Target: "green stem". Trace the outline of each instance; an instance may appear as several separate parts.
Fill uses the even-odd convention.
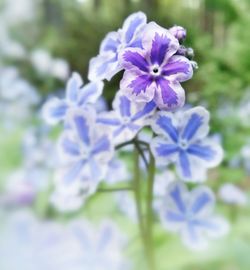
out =
[[[117,187],[112,188],[99,188],[98,187],[97,192],[105,193],[112,192],[129,191],[133,191],[133,188],[131,187]]]
[[[150,158],[148,170],[147,189],[147,203],[146,224],[146,234],[147,240],[146,238],[147,244],[147,252],[150,270],[155,270],[155,264],[154,253],[153,248],[154,250],[153,235],[153,226],[154,216],[152,204],[153,204],[153,190],[154,186],[155,168],[155,160],[150,150]]]
[[[136,204],[137,216],[139,227],[142,243],[144,247],[145,248],[146,248],[145,239],[145,231],[144,224],[142,207],[141,203],[142,199],[141,188],[140,175],[139,158],[140,156],[137,148],[135,146],[134,151],[134,180],[133,178],[134,188],[135,202]]]

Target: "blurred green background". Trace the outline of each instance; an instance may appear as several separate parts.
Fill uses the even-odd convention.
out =
[[[228,182],[236,184],[244,190],[249,198],[250,182],[249,171],[250,157],[242,149],[249,147],[250,133],[250,0],[91,0],[32,0],[35,8],[32,18],[27,18],[21,21],[11,23],[8,27],[8,34],[15,40],[22,44],[28,54],[34,50],[42,48],[50,52],[53,57],[65,59],[68,63],[71,71],[79,71],[87,82],[87,76],[89,60],[98,53],[100,42],[108,32],[119,28],[126,17],[133,12],[140,10],[146,13],[149,21],[153,20],[164,27],[168,28],[174,25],[181,25],[187,29],[187,34],[186,46],[193,47],[199,68],[192,79],[184,85],[186,90],[188,103],[195,105],[204,105],[211,111],[211,131],[219,135],[225,150],[225,158],[223,164],[211,173],[207,183],[217,192],[222,184]],[[217,241],[209,250],[197,254],[187,251],[176,236],[168,235],[157,225],[155,240],[158,265],[164,270],[250,270],[250,203],[242,207],[229,205],[219,201],[218,211],[227,216],[231,223],[231,233],[227,238]],[[41,95],[43,101],[50,94],[64,88],[64,81],[37,73],[27,57],[18,58],[0,53],[0,66],[6,66],[11,65],[17,67],[22,77],[31,83]],[[30,123],[26,122],[18,128],[11,132],[2,128],[0,132],[0,174],[3,184],[6,175],[20,164],[22,159],[20,146],[20,142],[26,128]],[[127,228],[129,224],[125,217],[117,214],[112,206],[112,200],[106,195],[101,195],[101,198],[93,198],[78,215],[93,213],[99,218],[107,216],[116,219],[122,227]],[[105,84],[104,94],[109,103],[118,87],[121,74],[117,74],[113,80]],[[141,260],[135,254],[139,244],[136,240],[128,252],[134,256],[135,262]],[[60,219],[70,218],[70,215],[62,215],[51,210],[50,215]],[[5,1],[1,0],[0,9],[4,7]],[[46,195],[42,194],[40,200],[43,201]],[[31,120],[36,124],[37,120]]]

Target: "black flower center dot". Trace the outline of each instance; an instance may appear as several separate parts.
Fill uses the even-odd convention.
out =
[[[153,68],[153,72],[156,73],[160,72],[159,71],[159,69],[157,68]]]

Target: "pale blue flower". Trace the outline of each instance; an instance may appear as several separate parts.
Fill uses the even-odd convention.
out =
[[[214,195],[210,189],[204,186],[201,186],[189,191],[183,182],[174,182],[169,185],[166,195],[162,202],[162,207],[160,215],[163,226],[168,230],[179,234],[184,244],[193,249],[202,249],[207,246],[209,238],[216,238],[225,235],[228,230],[228,224],[223,218],[213,214],[215,199]]]
[[[208,168],[212,168],[218,165],[221,161],[223,157],[223,151],[216,139],[210,138],[207,137],[209,130],[209,112],[202,107],[197,107],[177,113],[163,112],[158,113],[152,123],[152,128],[158,136],[153,139],[151,143],[151,149],[158,163],[165,165],[172,163],[176,164],[177,172],[180,178],[187,181],[204,181],[206,178],[206,173]]]
[[[73,236],[79,244],[79,247],[81,251],[81,255],[80,260],[83,270],[101,270],[105,269],[114,270],[126,270],[130,269],[128,264],[125,259],[123,255],[124,254],[123,249],[126,243],[124,238],[118,230],[114,223],[110,221],[106,221],[102,222],[99,228],[96,228],[91,224],[85,221],[79,220],[80,221],[75,221],[70,224],[70,230]]]
[[[106,176],[105,177],[105,182],[109,184],[114,184],[119,182],[128,181],[131,179],[131,174],[128,169],[126,165],[126,161],[124,161],[118,157],[114,157],[109,163],[108,171]]]
[[[62,224],[52,221],[45,220],[41,221],[34,217],[34,215],[28,212],[20,212],[10,215],[5,215],[0,230],[0,269],[7,270],[53,270],[57,269],[64,270],[101,270],[105,269],[112,270],[129,270],[129,265],[125,257],[123,256],[126,243],[124,238],[119,231],[114,223],[110,221],[103,221],[99,228],[83,219],[75,220],[68,223]],[[15,259],[13,259],[13,249],[15,252]]]
[[[239,187],[235,185],[230,183],[225,183],[219,190],[219,196],[221,200],[228,204],[234,205],[245,206],[248,202],[248,198],[246,193]]]
[[[83,82],[80,75],[78,73],[74,72],[69,80],[68,80],[66,88],[66,95],[64,99],[60,99],[55,97],[51,99],[44,105],[43,110],[43,116],[46,122],[50,124],[55,124],[59,122],[64,120],[68,112],[73,109],[81,108],[85,108],[89,104],[95,104],[95,103],[101,95],[103,90],[103,82],[99,81],[91,82],[84,86]]]
[[[149,124],[148,120],[155,110],[155,106],[154,102],[146,103],[135,103],[130,101],[126,96],[122,95],[120,91],[118,91],[113,102],[113,110],[108,112],[101,113],[97,118],[97,123],[112,128],[113,132],[114,143],[118,144],[129,140],[133,139],[136,135],[144,126]]]
[[[90,81],[102,80],[105,79],[109,80],[117,73],[123,69],[119,62],[120,55],[123,53],[124,49],[129,48],[141,47],[141,39],[142,31],[146,24],[147,19],[145,14],[141,12],[137,12],[129,16],[124,22],[122,28],[117,31],[112,32],[108,33],[102,42],[100,48],[99,55],[95,57],[90,60],[89,69],[89,73],[88,77]]]
[[[62,169],[59,170],[56,183],[67,191],[72,188],[82,189],[82,188],[86,189],[86,184],[88,187],[89,193],[93,193],[100,181],[104,179],[108,168],[108,164],[112,158],[114,150],[111,138],[111,132],[107,129],[104,130],[96,124],[96,119],[95,112],[90,108],[87,110],[75,110],[68,114],[67,122],[71,128],[65,130],[59,140],[59,154],[62,164]]]

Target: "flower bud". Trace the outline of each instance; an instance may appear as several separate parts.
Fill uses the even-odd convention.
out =
[[[176,37],[175,38],[179,40],[180,42],[186,39],[186,29],[185,29],[181,26],[174,26],[169,29],[169,30],[172,35]]]

